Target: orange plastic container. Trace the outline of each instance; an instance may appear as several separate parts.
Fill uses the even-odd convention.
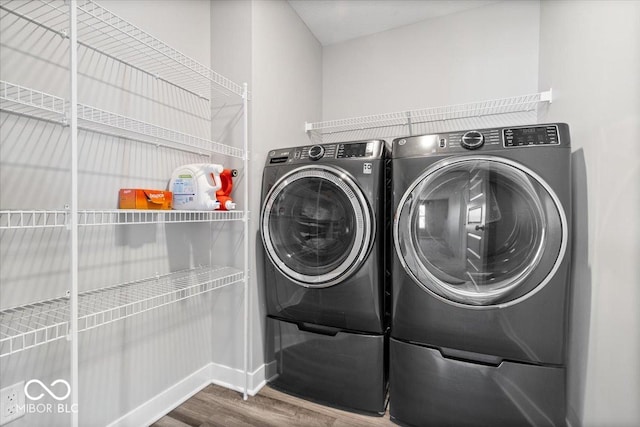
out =
[[[238,171],[235,169],[224,169],[220,175],[221,187],[216,193],[217,200],[220,204],[219,210],[236,210],[236,205],[233,201],[230,195],[233,189],[233,177],[236,177],[238,175]]]
[[[120,189],[119,194],[119,209],[126,209],[159,210],[168,210],[172,209],[172,192],[161,190],[137,189]]]

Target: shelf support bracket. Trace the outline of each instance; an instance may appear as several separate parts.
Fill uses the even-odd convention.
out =
[[[305,122],[305,132],[308,133],[312,131],[313,129],[313,123]]]

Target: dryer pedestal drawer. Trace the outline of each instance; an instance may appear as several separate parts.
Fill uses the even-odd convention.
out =
[[[446,358],[438,350],[390,339],[390,378],[391,390],[390,415],[395,421],[414,426],[526,426],[565,426],[565,370],[560,367],[545,367],[504,361],[496,366]]]
[[[270,380],[271,385],[285,392],[333,406],[353,411],[374,414],[384,414],[386,407],[387,381],[386,374],[385,335],[373,335],[349,333],[338,329],[319,326],[298,324],[267,317],[268,358],[275,359],[276,371],[275,376]]]

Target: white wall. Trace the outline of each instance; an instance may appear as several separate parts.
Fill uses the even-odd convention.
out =
[[[573,321],[569,357],[569,418],[573,426],[640,426],[640,257],[640,225],[637,218],[640,207],[640,76],[640,1],[543,1],[541,6],[540,41],[540,88],[554,87],[554,101],[542,121],[567,121],[571,127],[573,154],[575,224],[573,284],[574,288]]]
[[[268,152],[274,148],[301,145],[308,142],[304,129],[304,121],[321,120],[322,90],[322,49],[319,43],[285,0],[228,1],[213,1],[213,60],[221,64],[220,72],[237,81],[248,81],[252,96],[250,122],[250,132],[252,148],[250,165],[250,192],[251,230],[250,237],[251,277],[251,344],[250,371],[259,370],[264,363],[263,345],[265,313],[262,277],[262,245],[259,234],[260,198],[263,166]],[[217,316],[214,326],[215,342],[221,342],[225,334],[241,333],[239,317],[230,312],[228,316]],[[238,368],[242,368],[241,355],[213,347],[214,362]],[[241,52],[250,52],[250,57],[239,56]],[[265,372],[259,371],[255,376],[260,377]]]
[[[539,9],[539,1],[518,1],[497,3],[394,29],[325,47],[323,53],[323,120],[328,120],[498,98],[537,92]]]

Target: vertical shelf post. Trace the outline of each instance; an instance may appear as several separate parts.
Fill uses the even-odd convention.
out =
[[[250,278],[249,271],[249,195],[249,175],[250,169],[249,165],[248,104],[248,86],[245,82],[243,85],[243,140],[244,156],[243,160],[244,174],[243,184],[244,196],[243,205],[244,203],[244,221],[243,225],[244,253],[244,264],[243,268],[244,272],[244,337],[243,341],[244,371],[244,386],[243,399],[248,400],[248,378],[249,352],[248,345],[250,324],[249,326],[249,282]]]
[[[71,289],[69,301],[70,305],[69,334],[70,343],[71,381],[71,427],[78,427],[79,367],[78,342],[78,268],[79,264],[78,241],[78,119],[78,83],[77,79],[78,63],[77,56],[78,52],[77,31],[77,9],[76,0],[70,0],[69,5],[70,42],[69,47],[70,62],[69,66],[70,80],[70,127],[71,157],[71,207],[70,214],[71,254]]]

